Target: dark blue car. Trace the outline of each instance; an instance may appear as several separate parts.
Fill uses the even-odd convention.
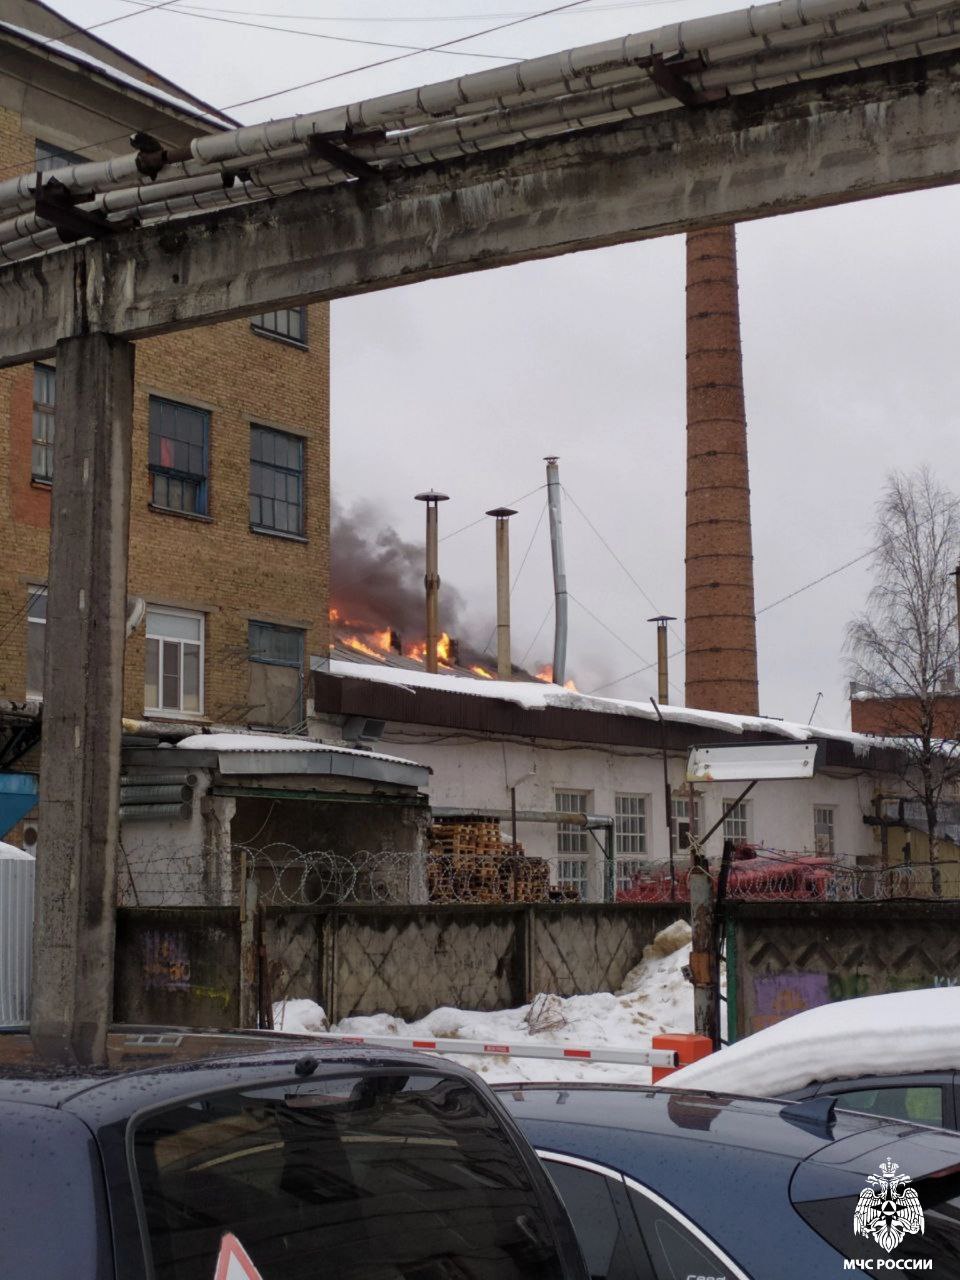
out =
[[[960,1280],[960,1134],[839,1110],[832,1099],[781,1102],[631,1086],[522,1084],[496,1090],[545,1163],[570,1213],[593,1280],[831,1280],[842,1275],[930,1273],[942,1280]]]
[[[5,1280],[209,1280],[253,1276],[265,1280],[586,1280],[576,1241],[552,1183],[514,1125],[474,1073],[429,1057],[331,1043],[274,1042],[255,1033],[209,1035],[153,1030],[112,1035],[109,1068],[69,1070],[33,1060],[26,1037],[0,1036],[0,1275]]]

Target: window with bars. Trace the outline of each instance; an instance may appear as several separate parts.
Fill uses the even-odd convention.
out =
[[[616,887],[618,892],[627,892],[633,887],[634,878],[643,871],[644,860],[636,858],[618,858],[616,865]]]
[[[302,346],[307,346],[307,323],[306,308],[301,306],[268,312],[252,317],[251,324],[254,331],[288,340]]]
[[[301,536],[304,530],[303,514],[304,446],[301,437],[253,424],[251,432],[250,477],[250,523],[253,528]]]
[[[203,672],[204,620],[203,615],[171,610],[148,609],[146,616],[145,710],[149,712],[203,713]]]
[[[835,851],[834,832],[835,810],[833,806],[815,806],[814,811],[814,846],[817,853],[825,855],[833,855]]]
[[[35,363],[33,381],[32,457],[31,467],[33,480],[51,484],[53,477],[53,457],[55,422],[56,384],[56,372],[54,367]]]
[[[689,838],[691,834],[696,835],[700,828],[700,796],[694,796],[692,821],[689,795],[673,795],[671,802],[671,843],[672,851],[675,856],[689,847]]]
[[[27,697],[42,697],[44,664],[47,608],[47,592],[44,586],[29,586],[28,591],[27,618],[26,689]]]
[[[149,465],[152,476],[152,501],[155,506],[185,514],[204,515],[208,513],[207,491],[210,414],[206,410],[151,395],[149,403],[150,414]]]
[[[64,167],[64,166],[89,162],[89,158],[40,140],[36,138],[35,147],[35,169],[41,172]]]
[[[634,794],[615,794],[615,849],[617,854],[641,854],[646,852],[646,796]]]
[[[562,855],[567,854],[586,854],[589,850],[589,835],[585,828],[560,822],[557,827],[557,852]],[[586,814],[589,810],[589,793],[580,791],[565,790],[554,793],[557,813],[571,813]]]
[[[581,900],[586,900],[588,893],[588,862],[586,857],[581,858],[563,858],[559,860],[557,875],[558,885],[575,891]]]
[[[750,802],[745,800],[734,805],[724,820],[724,837],[731,840],[736,844],[748,843],[751,838],[752,830]],[[732,799],[724,799],[723,804],[724,812],[733,804]]]

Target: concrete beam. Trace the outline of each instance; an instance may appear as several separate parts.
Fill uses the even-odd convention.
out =
[[[130,485],[134,347],[124,340],[97,334],[63,340],[57,347],[57,401],[52,524],[44,676],[43,743],[40,790],[42,852],[37,861],[31,1033],[40,1052],[63,1061],[103,1062],[112,1007],[117,848]]]
[[[452,164],[320,192],[309,192],[130,232],[0,270],[0,365],[48,355],[60,338],[97,330],[135,339],[302,302],[317,301],[580,250],[954,182],[960,177],[960,50],[739,97],[714,106],[685,108],[642,120],[474,156]]]

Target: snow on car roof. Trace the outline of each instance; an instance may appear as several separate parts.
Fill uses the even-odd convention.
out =
[[[815,1083],[857,1076],[960,1068],[960,988],[928,988],[845,1000],[806,1010],[758,1032],[670,1075],[663,1081],[665,1086],[760,1096],[777,1096]]]

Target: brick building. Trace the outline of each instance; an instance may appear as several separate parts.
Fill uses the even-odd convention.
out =
[[[124,715],[137,720],[291,727],[303,722],[310,657],[326,653],[329,513],[329,311],[324,303],[148,340],[137,343],[128,591],[132,629],[126,646]],[[233,122],[89,33],[70,38],[71,26],[36,0],[12,0],[0,25],[0,177],[129,152],[129,134],[143,129],[170,147]],[[44,618],[53,471],[55,371],[50,362],[0,372],[0,606],[0,695],[8,723],[3,764],[12,764],[11,736],[42,692]]]

